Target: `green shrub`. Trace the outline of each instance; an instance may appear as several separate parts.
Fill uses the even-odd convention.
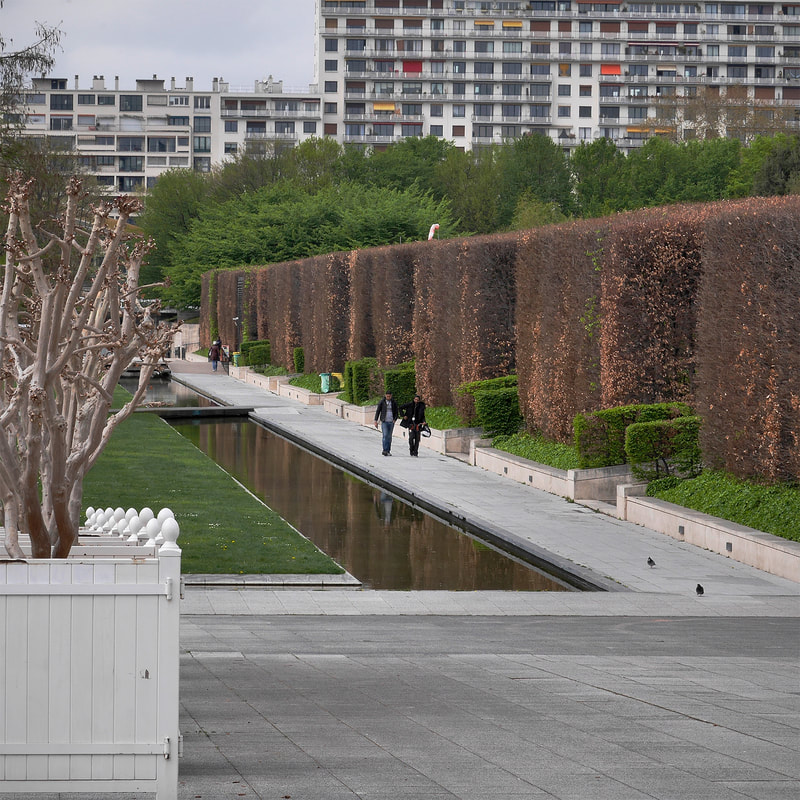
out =
[[[650,481],[675,473],[680,476],[694,476],[699,473],[701,464],[701,452],[699,438],[701,419],[697,416],[684,416],[673,419],[633,423],[627,427],[625,434],[625,453],[636,477],[642,480]]]
[[[345,366],[345,385],[346,401],[356,405],[361,405],[367,402],[373,395],[371,388],[372,374],[377,368],[377,360],[373,357],[366,357],[357,361],[347,362]]]
[[[492,445],[495,448],[521,457],[537,463],[564,470],[575,469],[578,465],[578,455],[574,446],[547,440],[539,434],[518,433],[511,435],[502,435],[495,438]]]
[[[412,401],[416,391],[416,375],[414,361],[406,362],[395,367],[384,370],[384,392],[391,392],[399,405],[403,405]]]
[[[430,428],[440,430],[468,427],[457,413],[454,407],[448,406],[441,406],[439,407],[426,407],[425,412],[425,418]]]
[[[575,444],[578,451],[581,468],[592,468],[618,465],[626,463],[625,442],[625,432],[629,424],[676,418],[693,414],[691,408],[685,403],[675,402],[645,405],[641,404],[623,406],[586,413],[580,413],[575,416],[574,423]]]
[[[470,424],[477,425],[481,424],[477,418],[475,403],[475,393],[479,391],[490,391],[518,386],[517,375],[509,375],[494,378],[464,383],[456,388],[456,410],[459,415]]]
[[[321,377],[318,373],[308,373],[291,378],[289,382],[291,385],[306,389],[317,394],[322,394]],[[329,385],[329,392],[335,392],[340,390],[340,384],[337,378],[331,374]]]
[[[267,376],[288,375],[288,370],[280,365],[265,364],[267,365],[253,367],[255,373]]]
[[[269,342],[263,342],[250,346],[245,354],[243,350],[244,361],[245,365],[252,366],[269,364],[271,361],[271,347]]]
[[[245,339],[241,344],[239,349],[242,355],[246,359],[251,349],[256,346],[265,344],[269,345],[269,342],[265,340],[253,340]]]
[[[705,470],[695,478],[670,482],[669,477],[649,485],[647,494],[678,505],[795,541],[800,541],[800,486],[787,484],[766,486],[750,481],[743,481],[717,471]]]
[[[476,390],[473,394],[475,401],[476,417],[478,422],[489,436],[504,434],[513,434],[519,431],[522,420],[519,408],[518,391],[516,387],[509,387],[491,390]]]
[[[305,362],[304,355],[304,351],[303,347],[295,347],[293,350],[293,361],[295,373],[304,373]]]

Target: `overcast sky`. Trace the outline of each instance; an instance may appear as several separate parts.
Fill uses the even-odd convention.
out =
[[[285,89],[306,89],[313,79],[314,61],[314,0],[137,0],[128,4],[109,0],[5,0],[0,12],[0,28],[8,50],[32,42],[36,22],[59,26],[63,30],[62,49],[56,55],[55,76],[69,79],[72,88],[74,75],[80,75],[80,88],[90,87],[93,74],[105,76],[107,88],[113,88],[114,75],[120,77],[120,88],[134,89],[136,78],[150,78],[154,73],[168,82],[174,75],[178,86],[183,86],[185,76],[193,77],[195,90],[211,89],[211,77],[222,77],[234,88],[252,88],[254,81],[271,75],[277,80],[283,80]]]

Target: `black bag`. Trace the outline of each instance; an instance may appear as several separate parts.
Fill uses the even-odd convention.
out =
[[[410,428],[411,426],[411,422],[406,418],[402,418],[399,424],[403,428]]]

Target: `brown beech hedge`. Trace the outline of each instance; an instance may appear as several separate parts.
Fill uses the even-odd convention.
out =
[[[507,234],[405,244],[320,256],[294,262],[205,274],[202,289],[201,341],[206,345],[216,330],[227,343],[236,339],[234,316],[244,320],[246,336],[271,341],[273,362],[291,369],[294,347],[304,347],[307,371],[340,371],[346,361],[374,355],[382,367],[415,359],[418,390],[431,406],[462,403],[455,391],[460,384],[516,372],[519,377],[519,400],[526,427],[559,441],[571,441],[574,414],[625,404],[680,401],[692,404],[702,419],[702,441],[705,460],[740,477],[759,477],[773,482],[800,477],[800,197],[789,197],[651,209]]]

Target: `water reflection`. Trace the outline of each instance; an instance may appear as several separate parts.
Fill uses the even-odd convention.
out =
[[[382,491],[365,483],[251,422],[174,422],[174,427],[350,572],[370,588],[395,590],[430,589],[463,590],[494,589],[537,591],[565,590],[559,582],[495,551]]]
[[[149,383],[143,403],[181,408],[192,407],[212,407],[218,404],[198,394],[188,387],[168,379],[161,379],[153,377]],[[124,376],[119,380],[119,385],[130,393],[134,393],[138,387],[138,376]]]

